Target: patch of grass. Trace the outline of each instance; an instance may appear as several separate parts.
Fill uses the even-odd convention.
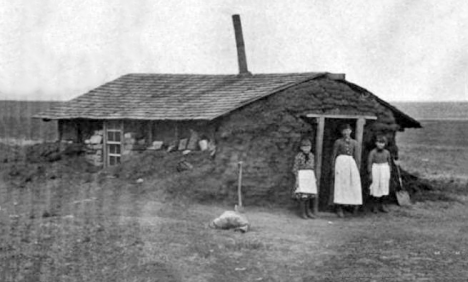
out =
[[[437,201],[448,202],[455,202],[464,203],[454,195],[450,195],[442,191],[428,191],[426,192],[419,192],[412,195],[412,200],[415,202]]]
[[[248,240],[232,241],[232,243],[228,243],[224,245],[224,248],[231,251],[254,250],[252,251],[261,250],[266,250],[270,249],[271,245],[261,241],[260,242],[258,239]]]
[[[62,281],[109,281],[114,278],[118,281],[125,281],[121,276],[138,263],[142,244],[138,237],[139,233],[133,233],[134,227],[110,222],[104,222],[98,223],[86,220],[63,219],[58,216],[49,220],[23,218],[2,227],[2,244],[1,249],[8,249],[8,252],[2,252],[1,265],[2,281],[36,281],[40,278],[44,281],[53,281],[59,277]]]

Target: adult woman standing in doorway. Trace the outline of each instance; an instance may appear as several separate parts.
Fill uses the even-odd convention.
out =
[[[337,204],[337,215],[344,218],[343,205],[350,205],[354,206],[354,213],[357,213],[360,204],[362,206],[362,192],[361,181],[358,167],[360,165],[355,161],[359,159],[357,155],[360,151],[358,142],[350,137],[352,130],[350,124],[345,124],[339,129],[343,137],[335,141],[333,149],[332,160],[332,166],[334,177],[334,193],[333,201],[336,206]]]

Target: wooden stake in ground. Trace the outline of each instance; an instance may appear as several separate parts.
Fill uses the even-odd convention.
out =
[[[244,210],[242,202],[242,189],[241,191],[242,183],[242,161],[239,161],[238,164],[239,169],[238,182],[238,205],[235,205],[235,211],[243,214]]]

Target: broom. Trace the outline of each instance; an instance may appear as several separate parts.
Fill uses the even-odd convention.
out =
[[[397,192],[396,190],[396,196],[398,205],[403,206],[410,206],[411,204],[409,193],[404,189],[402,181],[401,174],[400,170],[399,165],[396,164],[394,159],[392,157],[393,162],[395,165],[397,171],[400,188]]]

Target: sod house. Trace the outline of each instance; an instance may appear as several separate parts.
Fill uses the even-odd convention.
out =
[[[325,206],[329,198],[331,153],[333,143],[339,136],[338,127],[344,123],[349,123],[354,129],[352,136],[362,145],[362,159],[361,170],[364,175],[366,155],[373,147],[373,138],[380,133],[387,136],[392,154],[397,155],[395,135],[406,128],[420,128],[420,123],[363,88],[346,80],[344,74],[318,73],[252,74],[248,72],[241,31],[234,17],[240,70],[238,75],[145,74],[129,74],[107,83],[83,95],[35,116],[45,120],[58,120],[59,139],[77,143],[87,143],[88,150],[87,158],[96,165],[110,166],[120,163],[125,156],[144,150],[163,150],[167,151],[188,150],[212,150],[218,174],[230,176],[234,187],[237,177],[238,163],[243,162],[243,189],[246,202],[252,202],[260,198],[273,199],[286,198],[293,183],[292,164],[301,138],[308,138],[312,141],[316,158],[316,174],[319,184],[320,205]]]

